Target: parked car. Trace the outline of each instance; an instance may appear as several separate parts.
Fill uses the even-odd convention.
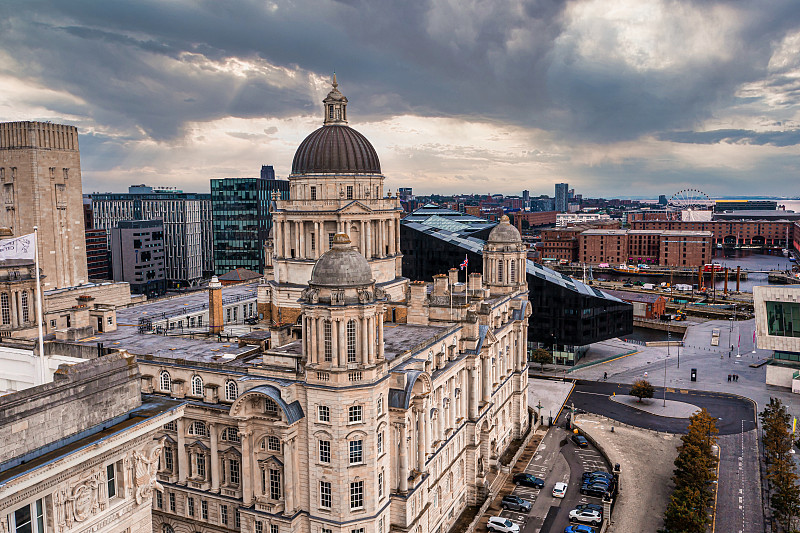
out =
[[[595,485],[602,485],[609,489],[613,485],[614,481],[606,478],[600,477],[595,477],[593,478],[589,478],[582,480],[582,487],[585,487]]]
[[[609,482],[614,480],[613,475],[607,472],[603,471],[595,471],[591,472],[584,472],[582,475],[583,482],[585,483],[587,479],[596,479],[600,478],[608,480]]]
[[[576,522],[587,523],[593,526],[601,525],[602,520],[602,515],[597,510],[588,510],[590,509],[582,510],[575,509],[569,512],[569,522]]]
[[[501,501],[501,505],[502,509],[507,510],[526,512],[526,513],[530,511],[532,506],[531,502],[522,498],[512,495],[508,495],[503,497]]]
[[[571,437],[572,442],[577,446],[583,448],[585,448],[589,446],[589,444],[588,440],[584,437],[578,434],[573,434]]]
[[[587,484],[582,486],[579,492],[584,495],[598,497],[603,497],[606,493],[610,491],[610,486],[607,484],[598,482],[598,483]]]
[[[596,529],[590,526],[583,524],[577,524],[569,526],[565,529],[565,533],[595,533]]]
[[[560,498],[564,498],[566,495],[568,484],[563,482],[558,482],[554,485],[553,492],[553,497]]]
[[[588,510],[594,510],[598,511],[601,515],[602,517],[603,511],[603,506],[601,505],[596,504],[592,504],[588,503],[590,504],[580,504],[576,506],[576,510],[581,510],[579,511]]]
[[[491,532],[506,533],[519,533],[520,529],[520,526],[503,517],[498,516],[489,518],[487,525],[487,530]]]
[[[524,473],[519,473],[514,475],[513,482],[517,485],[521,485],[540,489],[544,487],[544,481],[530,474]]]

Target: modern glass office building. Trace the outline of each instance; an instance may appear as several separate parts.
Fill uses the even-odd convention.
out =
[[[526,270],[532,313],[529,320],[528,338],[531,348],[540,343],[553,352],[558,364],[574,365],[586,351],[589,344],[633,333],[633,309],[631,305],[611,295],[528,260]],[[404,218],[401,222],[401,248],[403,255],[403,273],[411,279],[426,280],[460,265],[467,258],[468,272],[481,272],[484,240],[474,236],[451,231],[421,222],[409,222]],[[459,272],[460,280],[465,281],[465,272]]]
[[[260,178],[233,178],[211,179],[211,197],[215,271],[218,276],[238,268],[244,268],[257,272],[263,272],[264,264],[263,248],[272,223],[269,207],[274,192],[278,193],[280,199],[288,199],[289,191],[289,181],[269,179]]]

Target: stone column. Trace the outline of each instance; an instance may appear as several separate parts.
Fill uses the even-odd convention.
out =
[[[384,359],[384,316],[382,313],[377,315],[378,326],[377,329],[378,340],[377,342],[378,356],[377,354],[378,359]]]
[[[482,400],[484,403],[488,403],[490,399],[491,395],[492,380],[490,358],[488,355],[482,358],[483,368],[482,375],[483,373],[483,391]]]
[[[338,351],[339,353],[338,323],[338,319],[332,318],[331,319],[331,362],[332,365],[337,366],[340,364],[339,356]]]
[[[346,333],[346,324],[345,319],[341,318],[342,319],[337,319],[337,327],[339,346],[338,355],[339,353],[339,367],[347,367],[347,345],[345,333]]]
[[[317,318],[316,321],[318,344],[318,349],[317,358],[318,362],[325,362],[324,356],[325,358],[324,348],[325,344],[324,327],[324,318]]]
[[[10,298],[10,314],[11,324],[12,328],[17,328],[19,325],[18,317],[17,292],[12,290],[9,294]]]
[[[426,446],[425,429],[424,406],[423,402],[421,400],[415,408],[417,420],[417,469],[420,473],[424,471],[425,461],[425,450]]]
[[[360,222],[360,250],[362,254],[366,257],[366,238],[365,227],[366,225],[363,219]]]
[[[284,478],[283,483],[286,511],[290,513],[294,510],[294,473],[295,467],[294,460],[294,438],[289,438],[284,441]]]
[[[372,354],[369,348],[368,334],[369,328],[369,317],[362,317],[360,321],[361,335],[361,344],[360,349],[361,359],[363,363],[368,364],[374,363]]]
[[[321,241],[320,228],[320,224],[317,220],[314,223],[314,242],[315,246],[314,251],[314,259],[318,259],[320,256]]]
[[[185,439],[186,430],[184,417],[177,420],[177,436],[178,482],[181,484],[186,484],[186,480],[188,475],[188,460],[185,449],[186,437]]]
[[[470,381],[469,392],[469,418],[475,420],[478,416],[478,375],[477,368],[469,368]]]
[[[308,328],[310,335],[310,360],[315,364],[319,363],[317,332],[318,328],[317,327],[318,318],[312,316],[307,318],[308,322]]]
[[[209,423],[211,451],[211,492],[219,492],[220,482],[220,466],[218,450],[219,428],[217,424],[212,422],[213,423]]]
[[[400,229],[399,216],[398,214],[398,218],[395,219],[395,237],[394,235],[396,250],[400,251]]]
[[[245,506],[249,506],[253,503],[254,495],[253,476],[258,469],[253,463],[252,432],[250,431],[243,432],[240,430],[242,449],[242,471],[241,473],[243,502]]]
[[[449,400],[448,404],[449,422],[449,427],[455,429],[456,426],[455,421],[455,414],[456,406],[455,389],[456,381],[454,376],[448,380],[449,386]]]
[[[398,488],[400,492],[408,492],[408,468],[406,423],[404,421],[403,423],[397,423],[397,425],[399,432],[399,466],[398,470],[399,484]]]
[[[396,251],[394,237],[394,218],[388,220],[388,230],[387,235],[389,247],[389,251],[392,256],[396,255]]]
[[[372,256],[372,249],[371,230],[372,222],[367,220],[366,227],[366,240],[365,257],[370,260]]]
[[[368,347],[369,359],[373,361],[375,360],[375,354],[376,350],[375,341],[375,327],[376,321],[374,317],[368,317],[367,321],[368,325]]]

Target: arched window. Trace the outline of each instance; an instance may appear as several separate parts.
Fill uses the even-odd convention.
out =
[[[265,400],[265,405],[264,409],[266,414],[274,415],[278,415],[278,407],[276,403],[272,399],[267,397]]]
[[[230,442],[238,443],[242,442],[238,432],[238,429],[234,427],[227,427],[223,432],[222,436],[223,440]]]
[[[192,395],[197,396],[203,396],[203,381],[201,377],[197,375],[192,377],[191,384]]]
[[[238,388],[236,382],[232,380],[228,380],[225,385],[225,397],[227,401],[235,401],[238,395]]]
[[[162,371],[160,374],[160,387],[161,391],[166,392],[171,392],[171,379],[169,373],[166,371]]]
[[[324,320],[323,324],[324,336],[324,362],[332,362],[332,325],[330,320]]]
[[[353,363],[357,362],[356,345],[356,321],[352,319],[348,321],[346,330],[347,336],[347,359],[348,363]]]
[[[501,260],[497,262],[497,270],[498,282],[502,283],[503,282],[504,274],[503,270],[504,262],[505,261]]]
[[[209,433],[207,427],[204,422],[198,421],[194,421],[189,427],[189,434],[191,435],[207,437],[209,436]]]
[[[162,533],[175,533],[173,528],[171,526],[167,524],[163,524],[162,529]]]

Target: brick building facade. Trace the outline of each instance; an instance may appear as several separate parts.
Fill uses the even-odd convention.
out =
[[[793,240],[794,222],[787,220],[737,220],[715,221],[668,221],[634,220],[629,223],[632,230],[679,231],[703,231],[712,233],[713,244],[734,245],[746,245],[787,247],[787,235],[789,244]]]
[[[712,233],[707,231],[633,230],[600,230],[595,229],[582,232],[578,238],[578,260],[590,264],[608,263],[613,265],[626,264],[646,264],[667,266],[693,267],[709,263],[713,255]]]

